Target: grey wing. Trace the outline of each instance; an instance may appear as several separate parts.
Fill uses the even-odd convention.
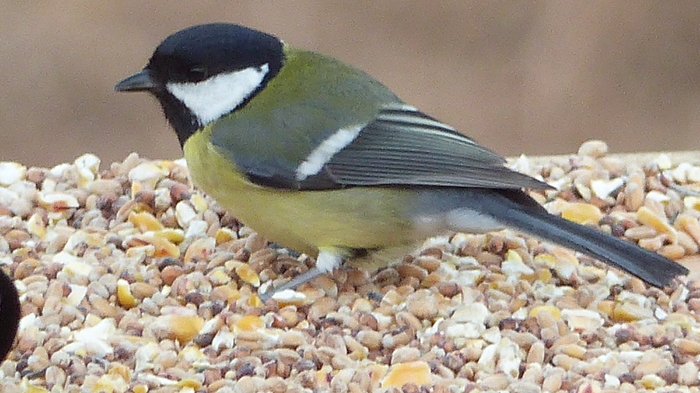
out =
[[[444,124],[407,105],[397,104],[383,108],[373,121],[361,127],[345,129],[329,138],[333,143],[323,144],[306,159],[297,169],[297,179],[300,189],[325,189],[352,186],[429,186],[510,189],[530,188],[539,189],[552,188],[545,183],[507,168],[503,157],[489,150]]]

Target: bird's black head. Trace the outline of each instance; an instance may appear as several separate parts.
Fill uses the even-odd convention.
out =
[[[260,91],[282,66],[284,58],[282,42],[274,36],[235,24],[216,23],[189,27],[167,37],[156,49],[143,71],[123,80],[114,88],[118,91],[148,91],[158,99],[166,117],[176,132],[182,145],[200,127],[243,106]]]
[[[157,47],[146,68],[151,71],[156,82],[163,85],[169,82],[196,83],[203,81],[219,74],[237,71],[252,67],[258,67],[275,61],[280,62],[282,54],[282,45],[279,39],[271,35],[239,25],[222,23],[215,23],[190,27],[177,32],[169,36]]]

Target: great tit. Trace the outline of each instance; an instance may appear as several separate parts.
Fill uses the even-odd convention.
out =
[[[385,86],[365,73],[335,59],[314,52],[291,47],[274,36],[236,24],[216,23],[190,27],[170,35],[158,46],[143,70],[119,82],[114,88],[121,92],[146,91],[155,96],[182,146],[192,181],[245,223],[267,238],[291,249],[316,257],[316,266],[281,288],[293,287],[340,266],[345,260],[363,258],[386,260],[420,240],[451,231],[481,233],[509,227],[581,252],[621,269],[656,287],[666,286],[675,276],[689,273],[682,265],[624,240],[548,213],[522,189],[548,189],[548,184],[505,167],[505,159],[430,116],[403,102]]]

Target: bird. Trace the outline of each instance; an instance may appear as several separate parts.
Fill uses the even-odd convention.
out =
[[[0,362],[5,359],[8,354],[11,350],[16,337],[21,316],[21,307],[17,290],[11,278],[0,268],[0,333]]]
[[[689,273],[681,264],[622,239],[551,214],[524,190],[551,189],[547,183],[506,167],[506,159],[457,130],[399,99],[390,89],[365,72],[326,55],[291,46],[273,35],[234,23],[212,23],[192,26],[171,34],[159,44],[143,69],[115,85],[117,92],[148,92],[158,101],[183,150],[192,181],[242,222],[272,242],[316,258],[315,266],[290,281],[263,294],[265,299],[284,289],[295,288],[352,260],[376,260],[375,265],[383,266],[403,250],[429,237],[452,232],[481,233],[510,228],[580,252],[624,271],[655,287],[667,287],[675,277]]]

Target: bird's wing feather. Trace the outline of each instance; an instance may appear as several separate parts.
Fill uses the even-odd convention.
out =
[[[505,160],[499,155],[489,150],[444,124],[407,105],[395,104],[383,108],[373,121],[358,130],[357,135],[341,148],[329,155],[323,165],[319,165],[315,173],[301,173],[297,170],[298,189],[329,189],[352,186],[428,186],[509,189],[532,188],[539,189],[550,188],[547,184],[531,177],[514,171],[504,166]]]

